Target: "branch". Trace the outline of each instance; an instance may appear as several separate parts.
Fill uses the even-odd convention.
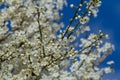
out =
[[[37,9],[38,18],[37,18],[39,29],[40,39],[41,43],[43,43],[42,34],[42,30],[39,19],[40,19],[40,12],[38,8]],[[45,55],[44,43],[42,46],[43,53],[42,51],[44,57]]]
[[[75,27],[70,33],[67,38],[68,38],[72,35],[79,25],[80,24],[80,20],[75,26]],[[92,2],[88,7],[86,11],[82,16],[81,18],[85,17],[85,16],[88,12],[90,7],[92,4]]]
[[[79,5],[77,9],[74,14],[73,18],[71,19],[69,24],[66,30],[65,31],[65,32],[62,37],[62,40],[64,38],[68,31],[70,27],[75,19],[76,16],[79,11],[79,9],[82,7]],[[80,0],[80,4],[81,4],[83,3],[83,0]]]

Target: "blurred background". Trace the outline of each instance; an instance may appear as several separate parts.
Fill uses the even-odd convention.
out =
[[[115,48],[115,49],[112,53],[112,54],[107,57],[103,63],[101,63],[100,67],[104,67],[109,65],[106,65],[106,62],[112,60],[115,62],[113,66],[113,67],[115,71],[112,73],[110,73],[104,76],[103,79],[104,80],[120,80],[120,0],[101,0],[102,2],[101,8],[100,6],[99,8],[99,12],[97,17],[95,18],[93,18],[91,19],[89,25],[90,23],[91,32],[96,33],[100,30],[104,31],[103,32],[103,33],[108,34],[110,39],[108,41],[114,44]],[[78,5],[80,0],[67,0],[68,4],[68,5],[66,8],[65,6],[62,12],[64,15],[62,20],[64,23],[66,27],[69,23],[69,19],[72,18],[72,17],[74,13],[75,9],[71,9],[70,6],[70,4],[73,4],[77,6]]]

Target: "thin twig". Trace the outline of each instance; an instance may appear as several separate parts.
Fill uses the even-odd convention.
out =
[[[42,36],[43,38],[42,34],[42,30],[41,25],[39,20],[40,18],[40,13],[39,9],[37,9],[38,17],[37,19],[39,27],[40,39],[41,43],[43,43]],[[44,45],[42,45],[43,55],[44,56],[45,56],[45,52]]]
[[[76,16],[79,11],[79,8],[82,6],[79,5],[77,9],[74,14],[73,18],[71,20],[66,30],[65,31],[65,32],[62,37],[62,39],[63,39],[69,30],[69,29],[73,22]],[[83,2],[84,1],[80,0],[80,4],[82,4]]]
[[[79,21],[75,26],[75,27],[70,33],[67,38],[69,38],[78,27],[80,23]],[[88,13],[90,6],[93,4],[90,4],[87,9],[85,13],[83,14],[81,18],[86,17],[84,16]]]

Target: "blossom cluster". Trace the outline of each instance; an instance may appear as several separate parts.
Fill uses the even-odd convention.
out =
[[[103,42],[103,39],[107,39],[108,35],[104,34],[100,30],[98,34],[94,34],[92,33],[86,38],[80,38],[80,36],[86,32],[86,31],[90,31],[90,27],[85,24],[90,21],[90,16],[92,16],[96,17],[98,11],[98,7],[101,5],[101,1],[97,0],[89,0],[83,1],[81,0],[79,5],[73,17],[70,21],[70,23],[64,31],[60,28],[65,27],[63,23],[56,23],[61,20],[61,15],[59,14],[59,10],[62,10],[64,5],[68,5],[67,4],[66,0],[2,0],[0,4],[4,4],[8,6],[3,9],[1,9],[0,14],[0,80],[90,80],[88,79],[98,80],[102,79],[102,75],[103,75],[112,71],[111,67],[102,68],[102,69],[98,68],[98,66],[111,52],[114,48],[112,44],[107,42]],[[78,36],[80,40],[77,44],[80,49],[76,50],[74,45],[73,43],[71,47],[71,43],[78,39]],[[8,30],[7,26],[9,20],[11,23],[12,30]],[[67,67],[71,64],[70,71],[67,71]],[[82,10],[84,7],[85,4],[86,11],[84,13]],[[110,65],[114,63],[115,62],[111,61],[107,63]],[[75,9],[75,7],[72,3],[71,7]],[[77,21],[77,23],[73,25],[74,21]],[[70,63],[70,59],[72,59],[72,64]],[[80,59],[80,61],[76,59],[76,57]],[[57,31],[61,33],[57,34]]]

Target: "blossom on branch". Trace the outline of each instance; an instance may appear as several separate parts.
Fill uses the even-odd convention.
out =
[[[97,17],[98,8],[99,8],[101,4],[101,0],[80,0],[80,2],[77,8],[74,4],[70,4],[71,8],[75,8],[76,10],[73,16],[74,17],[70,19],[70,23],[66,28],[62,22],[60,22],[61,16],[59,12],[59,11],[63,9],[64,5],[68,5],[66,0],[1,0],[0,4],[4,4],[8,6],[9,7],[1,9],[0,14],[0,80],[101,80],[103,75],[106,73],[112,72],[113,69],[110,67],[102,68],[102,69],[98,67],[99,64],[104,61],[105,58],[111,53],[114,48],[112,44],[108,42],[104,42],[103,39],[107,39],[108,35],[104,34],[101,30],[98,34],[91,33],[89,36],[83,37],[80,36],[86,34],[86,32],[90,31],[90,27],[86,24],[90,21],[91,16]],[[7,27],[7,26],[8,21],[10,21],[11,28],[10,31]],[[108,64],[113,64],[113,62],[108,62]],[[65,29],[61,30],[62,27],[65,27]],[[72,60],[72,62],[69,61]],[[78,49],[75,48],[77,47]],[[69,69],[70,71],[67,70]]]

